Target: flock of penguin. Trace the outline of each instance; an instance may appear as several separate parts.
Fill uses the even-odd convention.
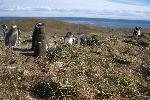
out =
[[[6,25],[2,25],[3,37],[4,43],[6,47],[11,48],[17,47],[20,46],[22,40],[21,37],[21,32],[19,28],[18,29],[17,25],[12,24],[8,29],[8,26]],[[49,44],[46,38],[44,29],[45,25],[44,23],[36,23],[34,29],[33,33],[32,34],[32,45],[31,50],[36,51],[34,52],[38,52],[36,50],[40,49],[45,51],[47,50],[49,46],[47,45]],[[60,39],[64,40],[64,44],[66,45],[68,45],[66,44],[71,45],[75,42],[78,46],[80,46],[86,42],[86,35],[83,33],[77,33],[77,36],[75,37],[72,32],[67,32],[65,36]],[[56,42],[55,40],[54,42]]]
[[[9,29],[7,25],[2,25],[3,37],[6,48],[7,46],[10,47],[15,47],[20,46],[21,40],[21,32],[19,28],[18,29],[17,25],[12,24],[10,28]],[[32,45],[31,50],[35,50],[38,42],[46,41],[44,43],[45,46],[41,46],[44,47],[45,47],[47,50],[48,46],[47,47],[48,43],[46,40],[47,40],[45,35],[44,28],[45,27],[44,23],[36,23],[34,29],[32,36]],[[77,33],[77,36],[75,37],[72,32],[67,32],[65,36],[66,37],[61,38],[64,40],[64,44],[67,44],[72,45],[75,41],[77,45],[80,46],[86,42],[87,38],[85,34],[83,33]],[[142,28],[140,27],[135,27],[133,34],[134,37],[137,37],[141,35],[140,29]]]

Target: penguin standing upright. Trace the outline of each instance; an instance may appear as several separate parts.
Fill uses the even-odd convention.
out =
[[[72,45],[75,39],[73,34],[71,32],[67,32],[67,33],[64,40],[65,44],[67,44]]]
[[[3,37],[4,40],[6,35],[6,34],[8,30],[8,26],[6,25],[2,25]]]
[[[4,38],[5,42],[5,46],[10,46],[8,47],[17,46],[19,37],[19,33],[17,25],[14,25],[14,23],[11,27],[11,28],[5,35],[5,40]]]
[[[40,23],[36,24],[36,29],[34,34],[32,35],[34,35],[33,39],[33,43],[31,44],[33,44],[34,52],[35,56],[45,57],[46,55],[46,40],[44,28],[45,27],[44,23]]]

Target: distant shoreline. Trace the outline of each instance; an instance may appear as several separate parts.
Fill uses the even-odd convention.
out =
[[[28,17],[14,16],[0,16],[0,18],[18,18],[18,19],[21,18],[39,18],[43,19],[52,18],[52,19],[57,18],[75,18],[86,19],[84,18],[89,19],[100,19],[113,20],[119,20],[132,21],[145,21],[150,22],[150,20],[145,20],[131,19],[126,19],[112,18],[101,18],[87,17]],[[0,20],[1,20],[2,19],[0,19]]]
[[[118,19],[114,19],[98,18],[92,18],[76,17],[0,17],[0,20],[14,20],[29,19],[33,18],[34,19],[43,19],[54,20],[63,21],[69,23],[77,24],[90,25],[101,27],[117,28],[133,28],[137,26],[140,26],[145,29],[150,29],[150,21],[140,20],[132,20]]]

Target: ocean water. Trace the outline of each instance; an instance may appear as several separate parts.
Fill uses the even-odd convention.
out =
[[[117,19],[113,19],[97,18],[88,18],[72,17],[37,17],[40,18],[45,18],[51,20],[59,20],[71,23],[80,24],[87,24],[92,25],[105,27],[118,28],[133,28],[137,26],[139,26],[145,29],[150,29],[150,21],[138,20],[127,20]],[[10,20],[23,19],[27,17],[0,17],[0,20]]]

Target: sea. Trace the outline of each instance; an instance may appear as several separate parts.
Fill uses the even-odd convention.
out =
[[[150,21],[142,20],[132,20],[118,19],[114,19],[98,18],[92,18],[76,17],[35,17],[38,18],[53,20],[58,20],[70,23],[81,24],[91,25],[96,26],[104,27],[117,28],[127,28],[142,27],[144,29],[150,29]],[[0,20],[14,20],[21,19],[30,18],[28,17],[0,17]]]

